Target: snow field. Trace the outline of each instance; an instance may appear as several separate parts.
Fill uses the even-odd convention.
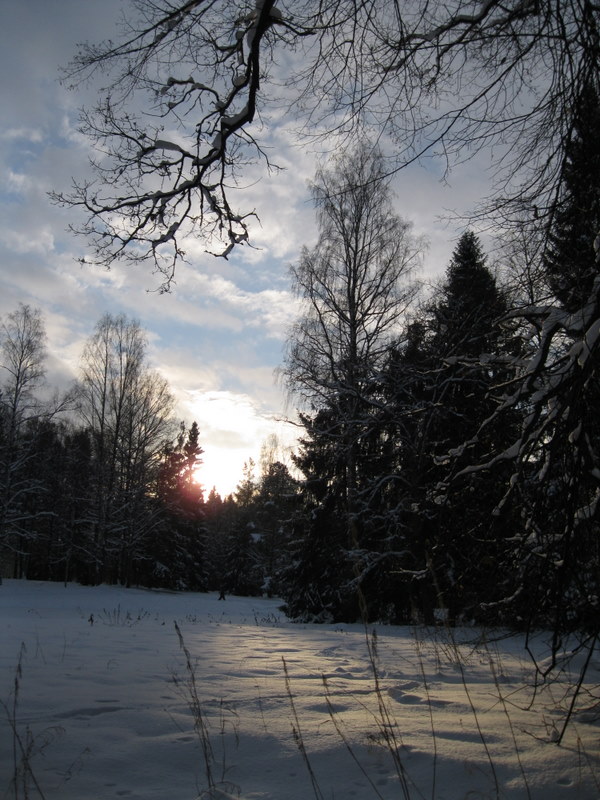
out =
[[[276,599],[228,597],[224,602],[211,595],[10,581],[0,587],[0,722],[0,798],[25,797],[39,797],[33,778],[47,800],[107,800],[113,798],[176,800],[224,796],[261,800],[429,798],[433,800],[520,798],[596,800],[600,796],[599,717],[591,708],[597,701],[600,664],[596,658],[583,695],[584,710],[577,713],[560,747],[552,743],[569,700],[569,675],[533,694],[531,665],[520,637],[482,638],[481,631],[380,626],[366,634],[362,625],[297,625],[286,620]],[[30,740],[29,756],[14,759],[12,721],[23,744]],[[176,622],[189,657],[181,650]]]

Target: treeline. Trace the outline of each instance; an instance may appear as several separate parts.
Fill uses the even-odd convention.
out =
[[[46,353],[44,323],[39,311],[23,305],[1,322],[0,335],[2,378],[0,401],[0,575],[41,580],[72,581],[201,590],[222,590],[253,594],[269,590],[268,576],[279,564],[276,548],[279,521],[271,506],[275,495],[280,506],[295,485],[285,467],[278,463],[264,464],[261,480],[255,479],[251,461],[235,496],[223,500],[213,489],[206,500],[195,475],[203,455],[197,423],[187,427],[173,419],[173,398],[166,381],[146,364],[146,337],[138,323],[121,316],[104,315],[82,351],[79,381],[63,396],[42,400]],[[253,536],[249,517],[251,504],[265,506],[256,518],[262,526],[262,537]]]

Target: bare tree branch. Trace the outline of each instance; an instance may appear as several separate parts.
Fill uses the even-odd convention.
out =
[[[97,149],[95,181],[74,184],[71,194],[54,196],[57,201],[81,208],[88,217],[78,230],[89,238],[98,262],[108,266],[118,257],[134,262],[150,259],[169,287],[178,260],[184,257],[182,241],[187,234],[199,235],[208,251],[227,256],[236,245],[249,243],[248,222],[255,210],[238,211],[231,200],[245,167],[259,159],[272,168],[255,123],[258,114],[268,122],[270,112],[287,109],[286,119],[296,119],[300,141],[340,142],[366,127],[393,145],[389,174],[423,158],[438,157],[446,174],[453,165],[485,150],[490,153],[492,187],[488,198],[475,213],[499,226],[523,225],[523,211],[536,205],[539,219],[550,218],[555,204],[574,105],[583,85],[598,74],[599,7],[590,0],[484,0],[452,0],[448,3],[347,0],[257,0],[253,8],[242,0],[190,0],[184,3],[132,0],[133,12],[120,41],[84,46],[65,73],[73,83],[108,76],[98,107],[82,115],[81,127]]]

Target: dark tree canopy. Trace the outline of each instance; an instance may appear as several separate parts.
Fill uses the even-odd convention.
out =
[[[600,100],[596,86],[592,83],[585,87],[573,112],[572,127],[565,150],[560,197],[551,224],[544,264],[548,282],[554,295],[565,309],[572,312],[581,307],[587,300],[593,288],[593,282],[599,271],[594,245],[594,241],[600,230]]]

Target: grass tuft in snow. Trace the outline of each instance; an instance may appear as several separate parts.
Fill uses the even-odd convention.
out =
[[[4,711],[12,736],[12,758],[13,770],[8,789],[14,800],[29,800],[34,797],[45,800],[45,795],[35,774],[32,763],[34,757],[42,753],[52,742],[56,738],[64,732],[60,726],[51,726],[35,736],[28,725],[22,726],[19,720],[19,701],[23,669],[23,661],[27,646],[22,642],[19,652],[14,678],[12,697],[8,702],[0,701],[0,705]]]
[[[285,686],[292,714],[292,731],[295,743],[306,767],[310,778],[314,794],[317,800],[324,800],[324,798],[314,771],[305,745],[299,716],[297,711],[291,686],[290,676],[285,658],[282,656],[282,661],[285,678]]]
[[[401,756],[401,742],[396,735],[397,723],[392,717],[381,686],[380,675],[378,641],[376,628],[370,635],[365,627],[365,635],[370,666],[372,671],[374,682],[374,691],[377,702],[377,713],[374,719],[380,737],[384,742],[391,756],[404,800],[410,800],[409,780]]]
[[[92,625],[96,622],[111,626],[131,627],[139,623],[147,617],[150,616],[150,612],[143,610],[139,610],[137,614],[132,614],[129,610],[122,611],[120,604],[112,610],[104,608],[98,613],[95,618],[92,612],[87,620]]]
[[[194,721],[194,728],[200,744],[203,760],[204,771],[207,787],[198,795],[198,800],[222,800],[234,796],[239,796],[239,789],[233,784],[225,780],[226,768],[225,750],[223,749],[221,762],[217,760],[213,746],[208,716],[204,712],[199,693],[195,662],[186,644],[181,629],[175,620],[174,625],[177,635],[180,648],[185,658],[185,678],[173,674],[173,682],[186,700]],[[220,733],[224,744],[224,736],[227,720],[223,701],[220,703]],[[237,741],[237,731],[235,731]]]

